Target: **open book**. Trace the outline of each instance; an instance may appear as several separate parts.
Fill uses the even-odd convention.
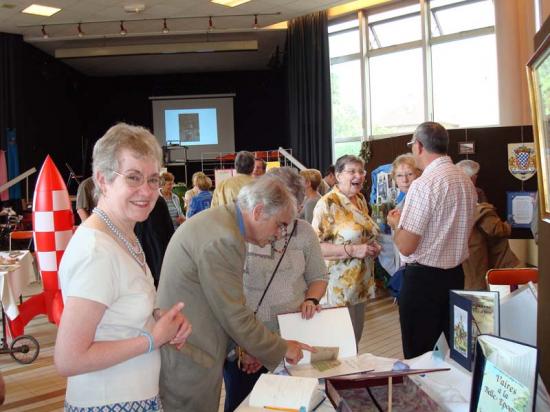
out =
[[[477,291],[451,290],[449,298],[450,310],[450,357],[468,370],[472,370],[476,340],[478,335],[483,334],[489,334],[500,335],[500,329],[499,293],[495,291]]]
[[[535,406],[537,379],[537,365],[538,351],[535,347],[499,337],[488,335],[480,335],[477,340],[476,358],[472,384],[472,391],[470,412],[477,412],[498,410],[502,411],[506,410],[520,412],[534,411]]]
[[[256,383],[251,393],[249,403],[251,407],[279,410],[292,411],[310,411],[317,405],[322,397],[317,388],[318,380],[313,378],[294,377],[290,376],[267,374],[262,374]]]
[[[278,319],[281,336],[288,340],[296,340],[314,346],[317,350],[316,354],[305,350],[303,359],[296,365],[285,365],[290,375],[297,376],[320,378],[363,372],[372,370],[379,366],[374,356],[369,354],[357,355],[357,350],[353,328],[348,309],[343,307],[325,309],[315,315],[312,319],[306,320],[301,318],[301,313],[291,313],[278,315]],[[385,370],[391,370],[394,359],[390,361]]]

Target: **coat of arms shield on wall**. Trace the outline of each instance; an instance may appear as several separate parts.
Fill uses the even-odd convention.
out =
[[[512,175],[518,179],[524,181],[532,177],[536,172],[535,148],[533,143],[510,143],[508,146],[508,168]]]

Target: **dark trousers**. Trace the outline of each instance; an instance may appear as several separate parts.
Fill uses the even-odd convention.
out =
[[[266,368],[262,367],[259,371],[253,374],[248,374],[239,369],[237,365],[237,361],[232,361],[226,360],[224,366],[223,374],[226,394],[224,408],[224,412],[233,412],[251,392],[256,382],[259,378],[261,374],[269,372]]]
[[[439,337],[443,331],[449,343],[449,289],[464,289],[464,274],[461,265],[450,269],[444,269],[414,264],[405,266],[399,300],[399,309],[404,359],[410,359],[432,350]]]

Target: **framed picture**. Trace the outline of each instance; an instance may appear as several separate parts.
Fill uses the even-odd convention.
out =
[[[536,147],[537,171],[538,171],[539,205],[540,214],[542,219],[550,223],[550,36],[547,36],[545,40],[527,64],[527,71],[531,108],[534,138]]]
[[[534,214],[536,198],[536,192],[528,192],[524,191],[522,192],[506,192],[507,198],[507,222],[514,228],[522,228],[529,229],[532,221],[534,218]]]
[[[465,141],[461,141],[463,142],[458,142],[458,153],[461,154],[475,154],[475,142]]]

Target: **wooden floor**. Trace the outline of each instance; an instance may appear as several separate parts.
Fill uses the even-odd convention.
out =
[[[56,333],[56,327],[48,322],[46,318],[42,316],[33,320],[25,329],[25,333],[33,336],[40,342],[40,353],[38,359],[29,365],[21,365],[15,362],[9,354],[0,355],[0,370],[6,382],[6,400],[0,411],[62,411],[66,383],[66,379],[58,376],[53,365],[53,351]],[[393,303],[393,298],[387,297],[380,297],[368,303],[367,308],[365,326],[362,339],[359,346],[360,353],[372,353],[379,356],[395,358],[402,358],[401,339],[397,307]],[[31,295],[41,290],[40,284],[34,284],[25,294]]]

